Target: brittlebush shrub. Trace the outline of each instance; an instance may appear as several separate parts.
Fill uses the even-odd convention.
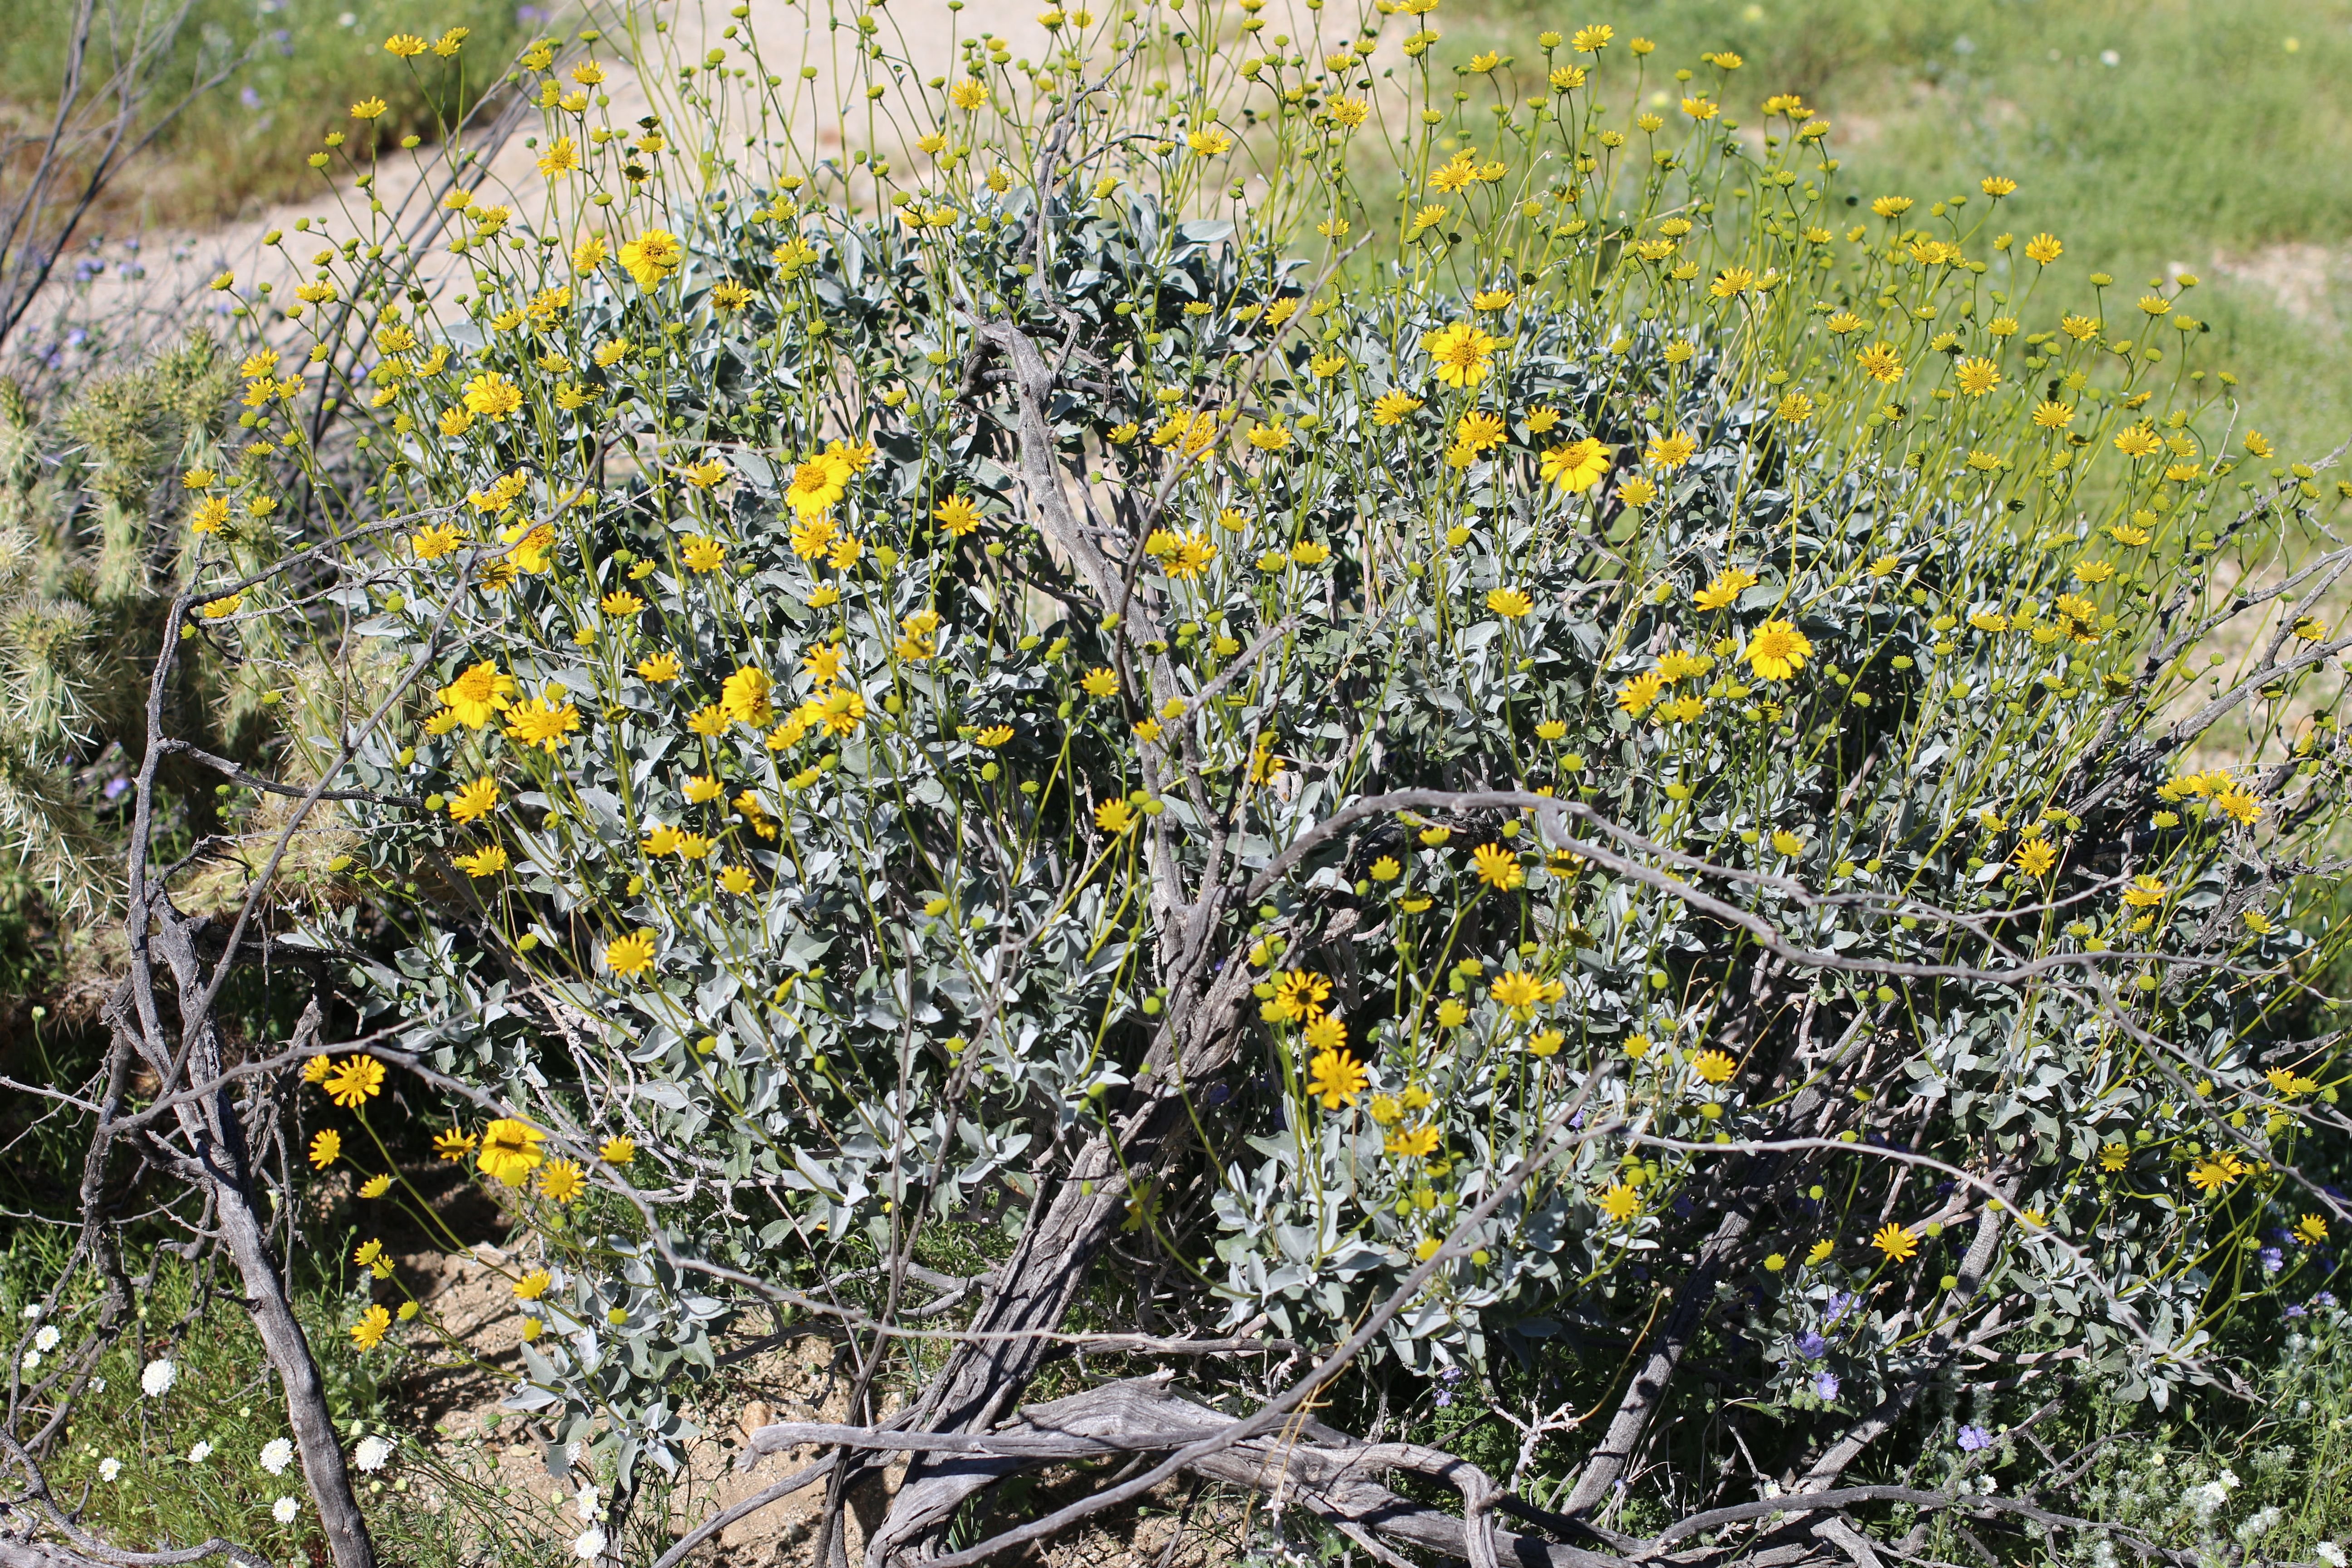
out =
[[[1666,1298],[1714,1300],[1706,1393],[1762,1408],[1790,1451],[1875,1407],[1897,1413],[1993,1315],[2159,1405],[2252,1323],[2333,1275],[2336,1208],[2293,1173],[2335,1157],[2336,1056],[2307,1038],[2297,975],[2336,948],[2305,874],[2339,828],[2344,761],[2323,579],[2292,554],[2339,491],[2241,426],[2181,289],[2118,289],[2053,236],[2014,224],[2001,171],[1945,200],[1844,188],[1827,126],[1726,55],[1693,62],[1669,109],[1643,108],[1664,66],[1602,26],[1441,69],[1425,7],[1323,8],[1288,51],[1223,11],[1049,12],[1065,53],[1020,68],[969,44],[951,80],[894,82],[882,16],[849,142],[874,154],[812,160],[796,68],[739,40],[680,65],[654,35],[527,54],[548,196],[458,195],[472,288],[438,316],[387,284],[358,292],[383,526],[348,551],[337,595],[355,639],[421,671],[336,781],[375,795],[352,875],[407,936],[353,975],[388,1038],[459,1085],[444,1152],[474,1162],[541,1237],[520,1405],[620,1467],[676,1459],[722,1316],[781,1289],[874,1306],[894,1248],[1001,1257],[1066,1180],[1109,1205],[1117,1257],[1085,1308],[1094,1326],[1150,1322],[1335,1343],[1503,1183],[1540,1163],[1386,1330],[1376,1361],[1423,1375],[1537,1373],[1591,1406]],[[580,88],[616,50],[679,89],[651,120],[605,127]],[[1163,1102],[1182,1112],[1150,1166],[1072,1172],[1075,1150]],[[388,1354],[430,1350],[433,1310],[362,1324]],[[279,609],[268,583],[198,614],[231,628]],[[223,480],[269,494],[282,454]]]

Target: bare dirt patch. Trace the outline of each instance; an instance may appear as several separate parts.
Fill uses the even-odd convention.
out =
[[[2245,254],[2217,253],[2212,263],[2215,275],[2257,294],[2297,321],[2333,338],[2341,334],[2343,291],[2352,284],[2352,249],[2304,241],[2270,246]]]

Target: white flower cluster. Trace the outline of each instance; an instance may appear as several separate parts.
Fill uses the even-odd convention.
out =
[[[2242,1484],[2233,1472],[2225,1468],[2214,1480],[2187,1489],[2182,1495],[2182,1501],[2192,1510],[2200,1524],[2209,1523],[2216,1513],[2226,1504],[2232,1490]]]

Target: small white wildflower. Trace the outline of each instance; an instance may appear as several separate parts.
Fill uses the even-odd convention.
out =
[[[353,1464],[363,1472],[373,1472],[382,1469],[388,1462],[394,1451],[393,1444],[382,1436],[372,1435],[363,1438],[357,1446],[353,1454]]]
[[[2314,1546],[2314,1555],[2334,1568],[2347,1568],[2347,1555],[2343,1547],[2331,1541],[2321,1541]]]
[[[2234,1489],[2242,1484],[2231,1469],[2224,1468],[2217,1479],[2217,1484],[2225,1489]]]
[[[598,1516],[599,1507],[597,1489],[592,1484],[583,1486],[575,1500],[575,1506],[578,1515],[583,1521],[594,1522]]]
[[[280,1436],[267,1443],[259,1454],[259,1464],[263,1469],[273,1476],[284,1473],[292,1459],[294,1451],[289,1439]]]
[[[46,1352],[54,1350],[60,1342],[62,1332],[54,1323],[42,1326],[34,1337],[34,1347],[37,1352]]]
[[[91,1378],[89,1387],[91,1393],[103,1393],[107,1386],[105,1378],[100,1376]]]
[[[148,1363],[142,1374],[142,1387],[147,1397],[161,1397],[172,1388],[176,1379],[176,1368],[170,1360],[160,1358]]]
[[[44,1309],[40,1302],[26,1304],[22,1312],[23,1318],[27,1321],[37,1320],[42,1315]]]
[[[273,1517],[281,1524],[289,1524],[294,1521],[299,1512],[299,1503],[292,1496],[281,1496],[275,1500],[272,1509]]]
[[[37,1370],[42,1360],[42,1355],[39,1350],[28,1350],[23,1356],[21,1364],[24,1371],[28,1373]]]
[[[201,1464],[209,1457],[213,1450],[213,1446],[207,1441],[200,1440],[193,1446],[188,1455],[188,1461],[192,1464]]]
[[[602,1527],[592,1525],[572,1542],[572,1549],[574,1558],[583,1561],[593,1561],[604,1552],[606,1543],[606,1538]]]
[[[119,1459],[110,1457],[101,1460],[98,1468],[98,1474],[102,1481],[111,1483],[120,1474],[122,1467]]]
[[[2236,1532],[2240,1541],[2251,1543],[2259,1540],[2277,1526],[2284,1517],[2282,1510],[2274,1506],[2265,1506],[2239,1527]]]

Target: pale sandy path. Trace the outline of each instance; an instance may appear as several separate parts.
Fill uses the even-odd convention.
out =
[[[446,249],[450,232],[438,223],[434,201],[451,181],[446,149],[428,146],[411,153],[390,149],[378,167],[373,193],[361,190],[349,175],[323,186],[317,197],[281,205],[257,218],[210,230],[142,235],[136,252],[117,242],[96,253],[108,267],[79,288],[64,266],[27,320],[58,316],[126,335],[167,334],[207,321],[225,329],[229,304],[207,286],[221,272],[236,276],[241,294],[266,281],[281,304],[305,275],[319,241],[296,230],[302,219],[336,241],[366,230],[371,193],[415,245],[419,276],[444,310],[471,269]],[[715,0],[650,0],[635,6],[641,26],[656,16],[670,23],[677,59],[696,60],[719,44],[741,58],[741,30],[752,31],[769,69],[792,82],[804,65],[820,73],[795,96],[801,124],[793,133],[803,161],[839,153],[839,142],[818,106],[862,99],[849,50],[825,27],[823,5],[752,0],[743,19]],[[953,12],[946,0],[886,0],[882,40],[888,54],[902,55],[918,83],[947,74],[957,59],[955,39],[990,33],[1008,39],[1015,58],[1042,56],[1049,39],[1032,0],[968,0]],[[546,183],[524,138],[541,129],[535,110],[487,163],[465,177],[479,202],[509,205],[521,226],[539,232],[551,227]],[[628,7],[598,5],[562,32],[571,37],[591,20],[607,35],[597,51],[612,74],[601,87],[610,104],[590,110],[575,125],[632,131],[655,100],[635,72],[613,62]],[[292,344],[303,335],[281,320],[268,328],[272,338]],[[261,243],[273,230],[285,234],[293,258]],[[416,29],[430,38],[435,31],[420,18]],[[676,109],[674,83],[663,110]],[[721,37],[730,25],[740,31],[735,41]]]
[[[449,318],[471,283],[471,266],[446,248],[454,233],[435,204],[451,182],[449,149],[429,146],[412,152],[387,150],[368,192],[346,171],[310,197],[219,229],[146,234],[135,258],[118,243],[100,253],[112,265],[78,288],[63,267],[33,315],[110,330],[118,345],[170,337],[205,323],[235,339],[249,339],[250,324],[229,321],[230,300],[206,287],[219,273],[233,273],[248,300],[264,282],[280,309],[311,268],[323,236],[410,238],[417,279],[432,294],[425,314]],[[714,46],[743,63],[746,31],[758,40],[763,66],[793,88],[791,150],[799,165],[842,153],[837,123],[868,124],[851,24],[858,0],[592,0],[558,35],[572,39],[592,23],[605,35],[594,50],[610,74],[600,89],[610,101],[566,122],[577,137],[599,126],[635,134],[637,119],[656,108],[682,125],[674,78],[659,94],[614,58],[626,51],[625,23],[633,16],[649,44],[656,19],[668,24],[672,60],[700,61]],[[1004,40],[1012,59],[1044,59],[1054,37],[1037,19],[1045,0],[877,0],[883,50],[904,69],[891,100],[901,102],[910,89],[936,104],[930,80],[950,75],[960,62],[960,41],[987,35]],[[520,230],[576,239],[581,228],[556,215],[527,138],[543,132],[541,113],[532,107],[486,163],[468,169],[464,181],[480,203],[509,205]],[[1304,0],[1272,0],[1256,14],[1267,24],[1255,48],[1293,33],[1303,49],[1318,29],[1327,48],[1350,34],[1358,0],[1329,0],[1318,16]],[[269,340],[299,353],[312,342],[306,331],[265,309],[261,324]],[[927,163],[916,149],[890,145],[886,124],[873,151],[890,157],[903,177]],[[1402,64],[1399,25],[1383,28],[1381,66]],[[434,37],[427,0],[415,0],[409,27]],[[394,234],[370,233],[369,197],[381,201]],[[1080,0],[1106,18],[1138,0]],[[25,333],[18,349],[46,346],[55,336],[38,330]],[[1199,16],[1191,6],[1155,16],[1170,22]],[[480,149],[488,140],[478,126],[459,142]],[[273,230],[287,237],[283,252],[261,243]],[[774,155],[763,150],[743,154],[753,169]],[[727,134],[740,149],[744,125],[731,124]],[[1240,18],[1237,3],[1226,8],[1226,26]]]

